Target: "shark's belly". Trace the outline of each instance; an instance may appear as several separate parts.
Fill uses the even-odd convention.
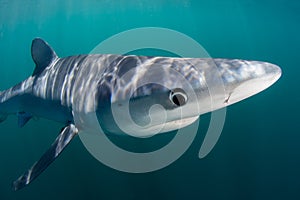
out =
[[[56,100],[48,100],[38,97],[30,95],[27,95],[22,98],[20,111],[21,110],[27,112],[35,116],[55,121],[59,122],[64,123],[72,122],[73,120],[71,108],[68,107],[61,104],[61,102]]]

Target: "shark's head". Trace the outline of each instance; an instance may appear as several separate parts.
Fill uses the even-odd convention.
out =
[[[108,132],[119,132],[120,130],[130,135],[140,137],[145,137],[164,132],[175,130],[186,126],[192,123],[202,114],[233,104],[257,93],[265,89],[271,85],[281,76],[281,69],[275,65],[266,62],[235,60],[221,59],[174,58],[162,58],[158,57],[154,58],[128,56],[126,65],[119,65],[115,72],[114,84],[109,89],[111,106],[102,110],[102,124]]]
[[[253,61],[238,60],[220,59],[215,59],[214,61],[218,69],[223,81],[225,91],[226,99],[224,103],[228,105],[235,103],[249,97],[262,91],[269,87],[279,79],[281,75],[281,69],[276,65],[267,62]]]

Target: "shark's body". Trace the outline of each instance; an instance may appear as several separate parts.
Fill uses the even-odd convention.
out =
[[[219,59],[175,58],[113,55],[83,55],[59,58],[48,44],[40,39],[34,39],[31,50],[33,59],[36,65],[33,75],[19,84],[0,93],[0,103],[1,121],[5,119],[8,114],[17,114],[19,126],[23,127],[32,116],[37,116],[61,122],[65,125],[57,139],[39,161],[13,184],[14,189],[19,189],[30,183],[36,177],[56,158],[75,135],[84,128],[74,119],[78,114],[83,115],[95,112],[103,129],[108,133],[121,134],[121,129],[125,132],[132,131],[133,136],[144,137],[153,135],[153,130],[160,130],[157,132],[165,132],[177,129],[188,125],[197,119],[199,115],[208,112],[218,109],[239,101],[265,89],[274,83],[281,76],[281,69],[269,63],[254,61]],[[123,106],[130,100],[130,107],[133,108],[130,114],[131,120],[140,126],[147,125],[144,129],[136,130],[125,116],[116,124],[111,108],[115,107],[123,113],[127,111]],[[167,111],[167,115],[163,122],[153,121],[149,126],[149,109],[156,104],[161,104]],[[221,88],[217,79],[222,80],[222,92],[211,94],[211,88]],[[148,83],[138,87],[140,80],[151,77]],[[158,111],[151,114],[155,116],[161,116]],[[121,123],[124,127],[120,129],[116,125]],[[210,102],[213,94],[214,103]],[[180,75],[183,79],[175,76]]]

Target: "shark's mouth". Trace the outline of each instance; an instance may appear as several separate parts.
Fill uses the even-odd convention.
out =
[[[169,132],[172,131],[180,129],[189,125],[196,121],[199,117],[200,116],[196,116],[192,117],[186,118],[163,123],[164,124],[155,125],[148,128],[145,128],[145,132],[143,133],[143,137],[150,137],[152,136],[161,133]],[[151,130],[157,130],[156,133],[156,134],[153,134],[153,131]],[[147,133],[151,133],[152,134],[147,134]],[[137,137],[140,137],[138,134]]]

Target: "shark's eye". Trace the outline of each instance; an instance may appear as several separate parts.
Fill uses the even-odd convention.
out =
[[[179,88],[177,88],[172,90],[171,89],[169,96],[170,101],[177,106],[182,106],[186,104],[187,100],[187,96],[185,92],[183,92],[185,91]]]

